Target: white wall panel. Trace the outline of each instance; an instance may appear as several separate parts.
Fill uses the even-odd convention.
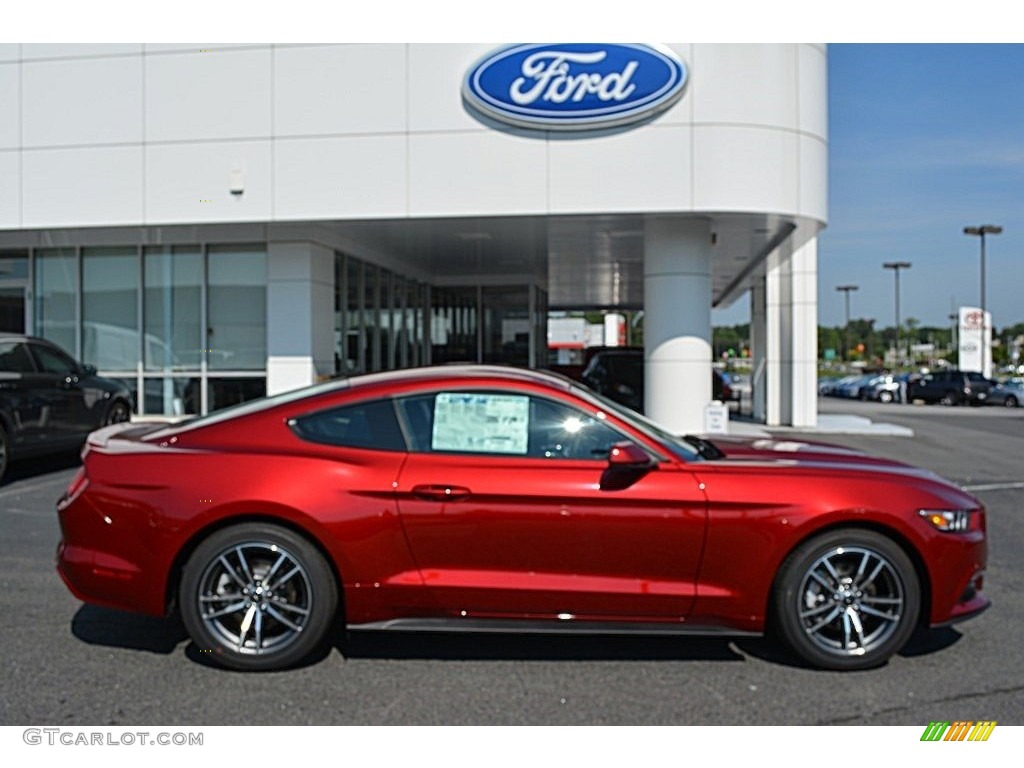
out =
[[[779,126],[796,130],[798,114],[795,85],[797,68],[796,45],[693,45],[693,65],[690,96],[693,100],[693,120],[698,123],[731,123]]]
[[[0,228],[17,228],[20,224],[19,200],[21,189],[21,179],[19,169],[19,155],[15,152],[0,152]]]
[[[20,44],[14,43],[0,43],[0,62],[11,61],[18,61],[20,58]]]
[[[672,124],[688,124],[692,121],[693,113],[693,98],[690,92],[690,86],[694,74],[692,69],[693,63],[693,44],[669,44],[665,46],[670,48],[683,62],[687,70],[687,84],[680,100],[675,104],[656,118],[655,123],[659,125]]]
[[[21,115],[19,91],[19,78],[20,64],[0,64],[0,120],[0,149],[18,147],[20,140],[20,125]]]
[[[23,64],[23,139],[25,147],[41,147],[138,142],[142,140],[142,102],[141,57],[123,57],[42,61]]]
[[[801,214],[824,222],[828,217],[828,148],[824,142],[812,137],[801,135],[799,139],[800,161],[799,159],[800,185],[799,208]]]
[[[479,58],[498,47],[494,44],[459,44],[455,45],[415,44],[409,46],[409,130],[413,132],[474,129],[485,130],[484,126],[466,112],[462,102],[461,92],[463,79],[467,71]]]
[[[828,135],[828,102],[827,53],[816,46],[802,44],[798,49],[798,73],[799,125],[801,131],[813,133],[825,140]]]
[[[271,125],[271,53],[269,49],[185,53],[146,57],[146,141],[155,141],[263,137],[269,136]]]
[[[146,53],[194,52],[241,48],[270,48],[270,43],[148,43],[143,46]]]
[[[383,136],[279,140],[275,146],[275,214],[280,219],[382,217],[407,215],[406,137],[399,136]]]
[[[159,223],[229,221],[247,221],[269,219],[271,214],[271,166],[269,141],[173,144],[146,147],[146,217],[148,222]],[[244,195],[236,196],[229,193],[230,176],[236,168],[243,172],[245,183]]]
[[[406,45],[334,45],[278,48],[274,52],[274,125],[277,136],[389,132],[405,131],[406,125]]]
[[[74,149],[52,149],[23,152],[23,227],[60,227],[86,225],[136,224],[142,221],[142,147],[136,146]]]
[[[56,58],[92,56],[124,55],[142,52],[142,44],[96,43],[81,44],[73,43],[42,43],[34,44],[30,43],[22,45],[22,58],[26,60]]]
[[[661,127],[640,131],[632,131],[581,141],[552,141],[549,146],[550,210],[555,213],[578,212],[688,210],[692,205],[691,129],[687,127]]]
[[[537,140],[526,141],[495,132],[478,134],[470,133],[413,135],[409,140],[410,215],[455,215],[545,213],[548,207],[545,142]]]
[[[794,133],[772,129],[694,125],[694,208],[698,210],[721,211],[749,211],[795,213],[798,209],[798,136]]]

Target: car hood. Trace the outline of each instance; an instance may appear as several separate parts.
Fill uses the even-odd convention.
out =
[[[782,463],[789,465],[813,464],[850,465],[907,471],[915,474],[932,473],[901,462],[868,454],[858,450],[830,444],[800,440],[768,438],[715,437],[711,441],[725,456],[719,461],[748,461]]]

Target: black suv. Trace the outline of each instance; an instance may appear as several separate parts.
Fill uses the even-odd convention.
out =
[[[616,402],[641,413],[644,413],[644,368],[643,349],[634,347],[593,348],[589,351],[592,356],[582,373],[581,380],[586,386]],[[735,396],[724,376],[719,371],[712,369],[712,383],[713,399],[723,401],[733,400]]]
[[[131,392],[119,382],[97,376],[94,366],[81,365],[59,347],[45,340],[21,335],[0,335],[0,479],[11,459],[71,449],[81,444],[90,432],[102,426],[130,420],[132,408]]]
[[[951,369],[928,374],[909,385],[908,400],[921,400],[927,403],[939,403],[945,405],[980,405],[986,401],[993,383],[979,372]]]

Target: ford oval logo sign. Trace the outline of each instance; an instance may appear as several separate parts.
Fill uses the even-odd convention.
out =
[[[486,116],[520,127],[542,130],[583,130],[624,125],[642,120],[668,108],[681,97],[687,81],[687,68],[673,52],[665,47],[642,44],[559,43],[514,45],[488,54],[469,70],[464,81],[463,95],[467,103]]]

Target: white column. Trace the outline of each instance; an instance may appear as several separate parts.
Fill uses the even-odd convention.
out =
[[[752,364],[751,381],[752,415],[755,420],[764,422],[766,418],[766,296],[765,277],[760,277],[751,288],[751,348]]]
[[[267,344],[268,356],[267,394],[271,395],[315,383],[319,376],[331,376],[334,371],[334,255],[332,250],[312,242],[269,242],[268,248]]]
[[[792,254],[791,265],[792,337],[790,351],[791,418],[789,423],[796,428],[816,428],[817,421],[817,238],[812,238]]]
[[[645,409],[649,416],[670,430],[679,434],[704,432],[705,406],[711,401],[711,240],[709,222],[697,219],[648,218],[645,225],[644,281]]]
[[[791,377],[792,319],[790,241],[786,240],[767,257],[765,284],[766,303],[765,366],[765,423],[769,426],[789,425],[791,418]]]

